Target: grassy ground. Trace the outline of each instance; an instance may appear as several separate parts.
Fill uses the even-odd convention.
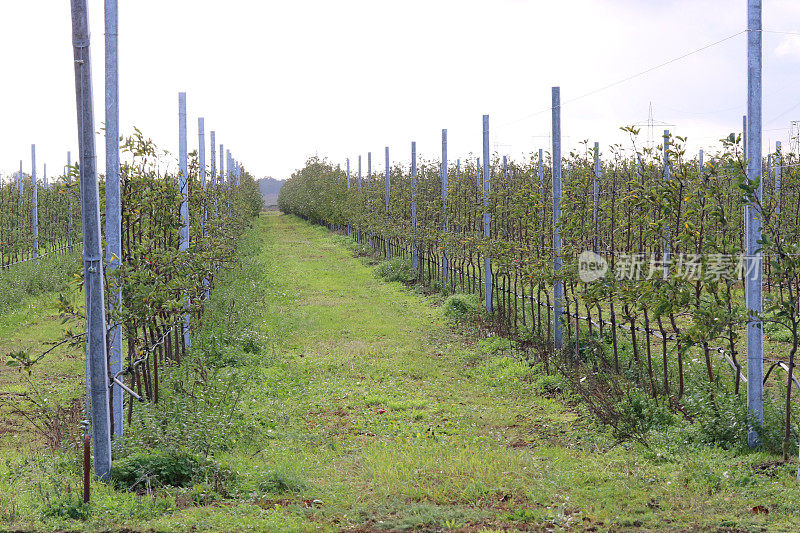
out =
[[[255,373],[254,383],[243,390],[241,417],[249,422],[253,431],[214,456],[240,474],[241,487],[232,498],[207,505],[188,505],[175,494],[138,495],[96,485],[92,505],[84,520],[42,516],[42,501],[51,467],[41,467],[37,483],[19,473],[35,462],[29,453],[1,448],[8,461],[0,469],[0,527],[25,529],[240,530],[262,531],[375,530],[768,531],[796,531],[800,492],[792,467],[775,464],[770,456],[686,445],[666,434],[646,448],[637,444],[617,445],[576,406],[554,390],[552,381],[507,353],[501,341],[473,338],[447,322],[435,297],[424,297],[398,283],[384,283],[343,245],[345,239],[292,217],[273,214],[262,216],[245,242],[242,269],[223,279],[216,295],[230,320],[246,318],[250,332],[264,347],[245,364]],[[25,318],[1,317],[0,331],[45,337],[50,323],[46,307]],[[46,319],[35,329],[21,325],[42,315]],[[63,370],[81,376],[82,364]]]

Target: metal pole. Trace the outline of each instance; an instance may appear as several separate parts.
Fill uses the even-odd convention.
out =
[[[348,157],[346,160],[346,170],[347,190],[348,200],[350,196],[350,184],[351,180],[350,171],[350,162]],[[351,229],[350,218],[348,215],[347,230],[347,235],[351,237]]]
[[[210,174],[211,185],[212,189],[215,188],[216,182],[216,157],[215,132],[213,129],[210,133],[210,161],[211,165]]]
[[[449,270],[446,240],[445,235],[448,229],[447,210],[448,178],[447,138],[447,129],[442,129],[442,152],[441,175],[442,199],[442,226],[441,226],[443,242],[442,261],[442,285],[449,283],[448,274]]]
[[[206,187],[205,145],[204,117],[198,117],[198,159],[201,183],[202,188],[205,195]],[[202,236],[205,237],[206,233],[205,223],[207,219],[207,211],[204,204],[203,210],[203,214],[201,222]]]
[[[360,154],[358,157],[358,207],[360,211],[363,211],[363,201],[361,196],[362,182],[362,157]],[[357,241],[362,244],[362,236],[363,218],[362,218],[357,230]],[[363,217],[363,212],[359,214]]]
[[[67,198],[68,224],[68,250],[70,254],[73,252],[73,245],[72,228],[73,224],[72,213],[72,196],[71,191],[67,194]],[[69,150],[67,153],[67,173],[66,177],[68,185],[71,185],[71,153]]]
[[[369,196],[371,196],[373,187],[372,179],[371,174],[371,152],[368,152],[367,159],[367,173],[369,192]],[[370,248],[374,251],[374,234],[371,230],[369,235],[370,243]],[[371,200],[368,206],[371,211]]]
[[[181,196],[181,203],[180,210],[182,223],[180,233],[180,252],[188,252],[189,244],[189,227],[190,223],[189,214],[188,152],[187,143],[187,126],[186,93],[180,91],[179,96],[179,185]],[[185,345],[190,347],[191,343],[189,328],[190,316],[188,312],[184,316],[184,328],[183,333]],[[189,303],[187,298],[186,306],[188,307]]]
[[[781,187],[782,162],[781,141],[776,141],[776,165],[774,181],[775,207],[775,211],[776,215],[780,215],[781,207],[781,199],[780,195]]]
[[[599,194],[600,163],[599,148],[599,143],[595,141],[594,148],[594,168],[593,191],[593,212],[594,234],[594,252],[597,253],[599,246],[598,210]]]
[[[543,190],[544,186],[544,181],[543,158],[543,149],[539,149],[538,154],[538,174],[540,189]]]
[[[412,246],[412,267],[415,271],[419,269],[419,250],[417,242],[416,230],[417,226],[417,211],[416,194],[417,174],[416,141],[411,141],[411,176],[412,198],[412,225],[414,238]]]
[[[389,219],[390,201],[390,169],[389,148],[388,145],[385,149],[385,193],[386,215],[387,223]],[[390,257],[390,237],[388,231],[385,240],[385,255],[388,260]]]
[[[36,170],[36,163],[35,144],[31,144],[32,171],[31,175],[32,195],[32,224],[33,246],[33,254],[34,258],[38,258],[39,254],[38,231],[38,188]]]
[[[488,242],[490,235],[491,214],[489,212],[489,198],[491,181],[489,159],[489,115],[483,115],[483,196],[484,214],[483,221],[484,237]],[[484,260],[484,273],[485,309],[488,314],[492,314],[492,292],[493,286],[490,251],[487,251]]]
[[[562,312],[564,292],[563,281],[558,277],[562,268],[562,260],[561,253],[562,245],[560,232],[561,228],[561,197],[562,191],[561,140],[560,105],[560,87],[552,87],[552,167],[553,189],[553,220],[554,272],[557,277],[554,286],[554,346],[557,351],[563,347],[562,328]]]
[[[747,134],[748,130],[747,125],[747,115],[743,115],[742,120],[742,133],[743,153],[743,157],[745,168],[745,172],[747,175],[748,169],[747,163],[748,153],[747,146],[748,148]],[[743,205],[743,217],[745,233],[744,236],[744,253],[747,255],[749,234],[750,234],[749,227],[749,221],[750,217],[748,205]],[[747,298],[747,291],[745,291],[745,303]],[[748,43],[748,55],[749,53],[749,41]]]
[[[85,320],[91,396],[91,411],[95,473],[102,480],[108,479],[111,463],[111,448],[108,373],[106,347],[106,323],[104,299],[103,262],[102,252],[99,191],[96,169],[96,157],[94,131],[94,122],[87,0],[71,0],[78,136],[80,149],[80,178],[82,214],[85,308]]]
[[[747,303],[749,319],[747,323],[747,402],[748,410],[759,424],[763,421],[763,334],[761,317],[762,309],[762,255],[760,243],[762,235],[760,207],[753,205],[748,210],[747,270],[746,281]],[[762,186],[760,180],[762,159],[762,0],[748,0],[748,78],[747,177],[750,183],[759,182],[757,193],[759,203],[762,196]],[[752,424],[748,430],[748,443],[750,447],[760,446],[760,439],[755,428]]]
[[[121,266],[122,250],[121,200],[119,144],[118,57],[118,0],[105,0],[105,132],[106,164],[105,187],[106,213],[106,270],[109,275]],[[108,329],[109,363],[109,370],[112,376],[116,376],[123,369],[122,329],[118,324]],[[112,383],[111,395],[112,427],[115,436],[123,437],[123,390]],[[109,310],[119,312],[122,308],[122,288],[117,284],[109,298]],[[116,316],[112,321],[116,322]]]
[[[666,279],[669,275],[670,271],[671,251],[671,246],[670,242],[671,236],[671,229],[668,221],[666,222],[663,229],[664,233],[664,237],[663,246],[664,250],[663,255],[663,277]],[[670,132],[669,130],[664,130],[663,137],[663,154],[664,178],[667,182],[671,180],[671,167],[669,158]]]
[[[220,185],[224,185],[225,181],[224,166],[224,145],[220,142],[219,149],[219,171]]]
[[[43,185],[44,189],[50,188],[49,187],[49,186],[47,174],[47,167],[45,162],[43,165]]]

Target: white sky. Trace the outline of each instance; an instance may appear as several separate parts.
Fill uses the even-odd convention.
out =
[[[190,149],[197,145],[197,116],[205,116],[206,132],[216,130],[218,139],[257,176],[287,177],[315,152],[339,163],[373,151],[373,169],[382,169],[384,146],[389,146],[393,160],[409,158],[410,140],[416,140],[421,157],[439,156],[441,128],[448,128],[450,159],[481,150],[481,114],[489,113],[492,149],[516,157],[549,145],[551,85],[560,85],[564,102],[746,29],[746,0],[402,0],[299,0],[279,1],[233,0],[120,0],[120,82],[121,131],[128,134],[135,124],[162,148],[177,153],[177,92],[187,91]],[[0,174],[11,174],[23,158],[25,171],[30,173],[30,144],[37,143],[37,163],[47,163],[49,176],[60,170],[70,149],[75,156],[77,141],[69,0],[2,0],[0,23],[3,80],[0,90]],[[564,105],[561,130],[570,149],[584,139],[606,146],[624,140],[617,127],[646,121],[650,101],[656,119],[670,124],[672,132],[689,138],[692,149],[712,146],[717,139],[739,128],[746,108],[745,34],[628,82]],[[800,36],[764,33],[764,142],[788,141],[789,121],[800,118]],[[103,1],[90,0],[96,129],[103,123]],[[764,0],[764,30],[800,32],[800,1]],[[98,162],[102,168],[104,143],[98,135]]]

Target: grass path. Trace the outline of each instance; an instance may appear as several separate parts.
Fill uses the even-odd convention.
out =
[[[704,448],[684,452],[678,443],[663,443],[658,452],[628,445],[613,447],[601,430],[542,392],[542,376],[531,373],[526,365],[452,330],[433,301],[395,283],[383,283],[341,243],[345,240],[293,217],[274,215],[261,217],[263,276],[271,289],[264,295],[263,332],[275,342],[279,360],[265,371],[263,395],[255,401],[264,407],[254,413],[273,425],[272,436],[253,454],[297,482],[299,500],[319,499],[322,503],[311,509],[298,509],[298,499],[287,501],[314,527],[381,529],[420,528],[626,530],[722,530],[733,531],[797,529],[798,492],[790,468],[769,470],[758,466],[768,459],[756,453],[738,458],[724,451]],[[753,514],[754,506],[768,506],[770,514]]]

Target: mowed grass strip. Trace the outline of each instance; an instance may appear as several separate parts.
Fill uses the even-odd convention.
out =
[[[523,363],[503,353],[481,353],[477,344],[446,323],[435,299],[423,297],[398,283],[384,283],[343,245],[344,238],[291,216],[273,215],[262,217],[264,271],[274,294],[263,328],[280,346],[280,362],[266,368],[260,416],[274,422],[274,436],[255,452],[260,467],[295,470],[307,481],[300,498],[319,499],[324,505],[304,513],[315,526],[381,528],[533,529],[537,528],[662,530],[744,528],[793,529],[799,492],[790,470],[764,475],[757,466],[771,459],[758,453],[741,456],[713,448],[682,449],[680,442],[660,442],[658,451],[635,445],[617,445],[578,408],[568,408],[569,398],[546,394],[539,385],[542,379]],[[758,510],[759,504],[771,509],[768,515]]]

